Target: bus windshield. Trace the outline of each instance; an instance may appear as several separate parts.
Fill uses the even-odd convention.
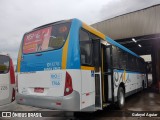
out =
[[[7,73],[9,70],[9,57],[8,56],[0,55],[0,74]]]
[[[62,47],[66,40],[69,32],[70,26],[70,22],[65,22],[67,23],[56,24],[46,27],[36,30],[26,34],[24,37],[23,46],[23,53],[25,54],[39,52],[50,50],[58,49]]]

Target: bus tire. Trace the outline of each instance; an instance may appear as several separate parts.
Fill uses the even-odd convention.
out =
[[[117,107],[118,109],[122,109],[124,107],[125,101],[125,96],[124,89],[121,87],[118,88],[117,101]]]

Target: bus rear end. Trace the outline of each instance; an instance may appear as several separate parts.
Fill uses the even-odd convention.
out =
[[[3,106],[7,105],[14,101],[15,99],[15,81],[14,68],[12,60],[8,55],[4,54],[0,54],[0,108],[3,108]]]
[[[17,93],[16,97],[17,103],[39,107],[52,109],[67,110],[75,111],[80,109],[80,97],[79,93],[74,90],[79,87],[73,85],[80,79],[80,72],[78,69],[75,76],[75,71],[66,69],[66,60],[68,45],[69,37],[69,33],[71,25],[71,20],[66,22],[59,22],[44,26],[37,28],[30,32],[24,35],[19,54],[17,66]],[[78,77],[79,77],[77,80],[72,80]]]

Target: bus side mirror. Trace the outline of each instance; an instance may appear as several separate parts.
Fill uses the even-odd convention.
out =
[[[51,36],[49,42],[48,48],[55,49],[59,48],[63,45],[65,41],[63,37],[57,37]]]

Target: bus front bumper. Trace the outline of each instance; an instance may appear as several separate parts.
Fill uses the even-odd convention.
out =
[[[31,106],[43,108],[52,109],[67,111],[80,111],[80,96],[78,92],[77,91],[73,91],[70,95],[59,97],[43,96],[27,95],[22,94],[18,93],[16,95],[16,99],[17,103]]]

